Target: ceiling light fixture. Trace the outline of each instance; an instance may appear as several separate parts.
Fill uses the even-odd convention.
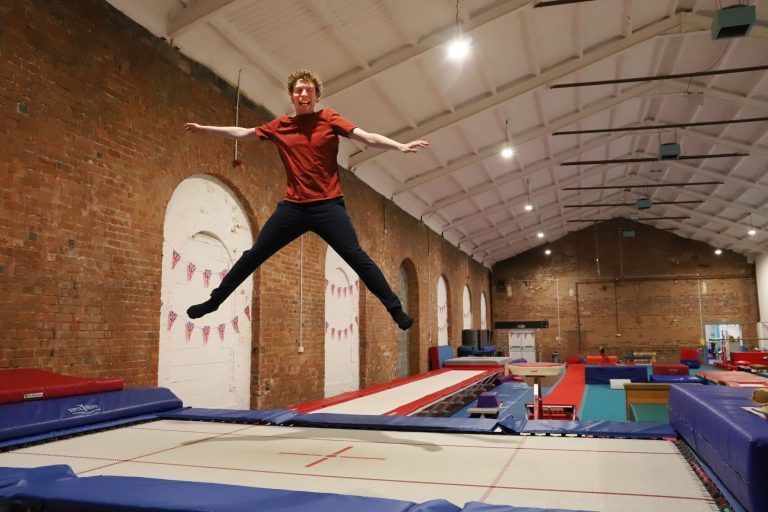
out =
[[[749,219],[750,229],[748,230],[748,234],[749,236],[753,236],[756,235],[757,232],[753,225],[752,218],[752,214],[750,214]]]
[[[456,36],[451,42],[448,47],[448,57],[454,60],[461,60],[469,54],[470,46],[469,39],[462,37],[460,32],[459,11],[459,0],[456,0]]]
[[[508,120],[505,120],[505,145],[501,152],[501,156],[507,159],[509,159],[514,155],[514,151],[510,144],[509,135],[508,124]]]
[[[552,251],[549,249],[547,249],[543,252],[545,252],[545,255],[551,255]]]
[[[538,232],[537,233],[537,237],[540,238],[544,238],[545,235],[544,232],[540,231]]]
[[[720,255],[722,254],[722,250],[720,249],[716,249],[714,252],[714,254],[719,256]]]
[[[530,191],[530,184],[528,179],[526,179],[526,180],[527,201],[524,205],[524,210],[527,212],[533,211],[534,207],[531,200]]]

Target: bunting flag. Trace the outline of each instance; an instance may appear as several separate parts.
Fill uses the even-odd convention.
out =
[[[187,266],[187,281],[188,283],[191,279],[196,269],[196,265],[193,263],[189,262]]]
[[[357,280],[353,283],[348,285],[336,285],[335,283],[331,283],[328,279],[325,279],[325,283],[326,291],[330,291],[331,296],[335,295],[338,297],[345,296],[343,297],[351,296],[357,291],[359,291],[359,280]]]
[[[180,254],[174,249],[172,253],[172,257],[171,268],[173,270],[181,258]]]
[[[167,326],[167,330],[169,330],[172,328],[173,324],[176,319],[178,315],[173,311],[170,311],[168,314]]]
[[[210,279],[212,275],[212,271],[209,269],[205,269],[203,273],[204,287],[208,288],[210,283]]]
[[[227,268],[219,272],[219,276],[222,281],[224,278],[228,273],[229,269]]]
[[[203,335],[204,344],[207,344],[210,334],[211,326],[196,326],[192,321],[187,321],[185,324],[185,334],[187,341],[191,341],[191,337],[195,329],[200,329]],[[175,311],[172,310],[167,312],[167,329],[169,331],[171,330],[178,315]],[[217,328],[221,341],[224,341],[225,329],[225,324],[219,324]],[[230,320],[236,332],[239,333],[239,319],[237,316]],[[251,321],[251,313],[250,304],[243,309],[243,311],[249,322]],[[161,316],[165,314],[165,312],[161,310]],[[161,305],[163,305],[164,301],[161,301]]]
[[[329,324],[326,320],[325,325],[325,330],[327,333],[329,326]]]
[[[335,333],[336,329],[333,327],[331,327],[331,337],[332,339],[335,335]]]

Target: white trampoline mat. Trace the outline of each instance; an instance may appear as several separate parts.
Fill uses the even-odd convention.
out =
[[[398,408],[424,397],[455,385],[485,372],[485,370],[478,371],[468,370],[452,370],[428,377],[420,379],[398,386],[365,396],[313,411],[311,413],[367,414],[378,415],[383,415]]]
[[[419,502],[442,498],[461,506],[470,501],[520,506],[566,508],[576,510],[639,512],[710,512],[719,510],[674,444],[665,441],[395,432],[242,425],[219,423],[163,420],[27,447],[0,454],[0,466],[31,467],[55,464],[69,464],[80,476],[109,475],[137,476],[391,498]]]

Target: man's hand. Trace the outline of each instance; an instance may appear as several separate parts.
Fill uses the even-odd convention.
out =
[[[185,131],[194,132],[192,133],[198,132],[201,130],[202,126],[196,123],[187,123],[183,126]]]
[[[401,145],[399,149],[404,153],[414,153],[418,152],[418,148],[426,147],[430,144],[426,141],[422,140],[416,140]]]

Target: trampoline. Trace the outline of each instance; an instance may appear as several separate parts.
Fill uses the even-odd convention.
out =
[[[260,505],[274,511],[347,510],[428,512],[491,511],[502,505],[506,511],[542,508],[547,510],[712,511],[720,509],[673,440],[678,434],[668,425],[605,422],[533,421],[412,417],[374,414],[339,414],[316,408],[311,410],[241,411],[185,408],[171,392],[162,388],[121,390],[0,406],[0,498],[83,507],[119,503],[124,510],[252,510]],[[478,378],[484,370],[459,370],[466,373],[441,379]],[[400,383],[412,383],[430,380],[424,377]],[[380,393],[393,386],[375,386]]]

